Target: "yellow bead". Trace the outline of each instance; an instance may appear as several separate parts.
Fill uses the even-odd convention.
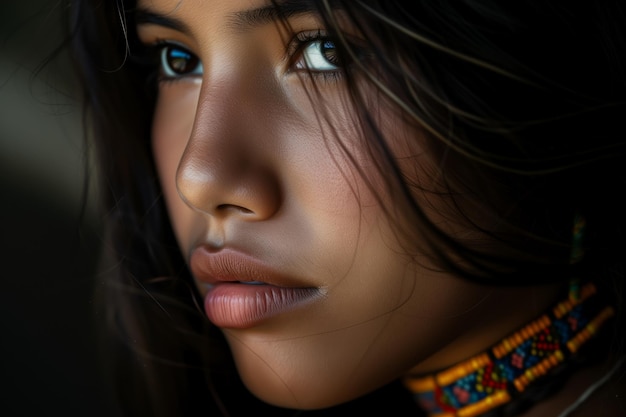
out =
[[[539,375],[544,375],[546,372],[546,366],[545,368],[544,363],[543,361],[539,363],[538,363],[536,367],[536,370]]]
[[[504,340],[503,344],[505,349],[507,352],[511,350],[512,349],[510,344],[509,344],[508,340]]]
[[[578,344],[573,340],[567,343],[567,345],[568,349],[573,353],[577,351],[578,347]]]
[[[498,346],[495,346],[492,351],[493,351],[494,356],[498,359],[499,359],[503,356],[501,348],[499,344]]]

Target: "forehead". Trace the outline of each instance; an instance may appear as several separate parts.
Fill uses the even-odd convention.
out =
[[[143,24],[144,16],[149,23],[162,24],[178,31],[188,33],[194,29],[206,32],[213,32],[228,29],[237,32],[245,32],[256,27],[299,16],[303,17],[307,16],[316,19],[317,0],[170,0],[138,0],[137,7],[138,22]]]
[[[221,15],[225,13],[233,13],[239,10],[264,7],[271,5],[271,0],[137,0],[137,8],[169,17],[180,17],[191,18],[195,16],[202,18],[208,15]]]
[[[190,11],[205,13],[209,12],[214,13],[229,11],[260,9],[276,10],[287,13],[294,13],[313,11],[316,7],[318,1],[312,0],[137,0],[137,8],[171,14],[182,13]]]
[[[273,0],[137,0],[137,5],[140,7],[156,8],[173,11],[184,7],[213,9],[228,6],[233,6],[241,8],[252,7],[257,7],[271,4]],[[284,3],[284,1],[278,1],[274,3]]]

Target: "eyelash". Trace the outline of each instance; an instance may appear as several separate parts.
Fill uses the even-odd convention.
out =
[[[158,82],[163,83],[170,83],[180,81],[190,77],[194,77],[202,74],[185,74],[173,75],[169,74],[164,62],[166,58],[165,55],[168,51],[177,51],[180,53],[188,55],[190,58],[198,60],[194,68],[194,72],[199,65],[202,69],[202,64],[198,57],[186,47],[176,42],[159,39],[152,44],[147,46],[150,50],[154,60],[155,70]]]
[[[326,35],[320,30],[315,31],[303,32],[297,33],[289,44],[288,51],[289,63],[288,61],[289,72],[297,72],[304,71],[314,78],[320,78],[324,81],[336,81],[342,78],[343,74],[342,68],[344,64],[340,62],[336,64],[328,61],[329,64],[337,68],[333,70],[316,70],[311,68],[306,64],[300,67],[296,67],[299,61],[306,60],[305,53],[307,49],[316,43],[322,43],[329,42],[333,44],[333,48],[336,48],[334,40]]]
[[[144,51],[139,60],[153,68],[153,77],[160,83],[168,83],[180,81],[187,78],[197,76],[202,74],[193,74],[202,64],[196,55],[184,46],[176,42],[162,39],[158,39],[152,43],[144,46]],[[288,45],[287,52],[288,58],[288,73],[306,72],[310,77],[319,78],[326,82],[336,81],[342,78],[344,64],[340,62],[334,63],[323,57],[323,53],[318,54],[331,66],[336,67],[325,70],[317,70],[306,63],[307,58],[305,54],[308,48],[319,53],[325,45],[333,45],[325,47],[335,49],[335,42],[321,31],[317,31],[301,32],[296,34]],[[186,54],[189,58],[198,60],[190,72],[183,74],[168,74],[165,54],[176,50],[180,54]],[[314,47],[317,42],[320,46]]]

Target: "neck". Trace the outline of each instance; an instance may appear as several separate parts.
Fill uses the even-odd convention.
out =
[[[414,395],[418,403],[430,416],[449,417],[457,416],[470,417],[482,415],[497,408],[516,409],[527,403],[526,398],[530,397],[530,393],[550,390],[550,385],[554,385],[579,362],[579,352],[614,313],[613,308],[602,303],[602,299],[596,295],[596,287],[592,284],[586,284],[576,299],[571,298],[558,303],[554,308],[481,353],[453,366],[430,375],[410,375],[405,378],[405,385]]]

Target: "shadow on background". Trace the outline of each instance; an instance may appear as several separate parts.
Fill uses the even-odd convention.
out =
[[[60,43],[64,35],[63,2],[56,0],[2,0],[0,7],[0,277],[0,416],[105,416],[105,408],[102,382],[97,367],[93,296],[99,239],[90,205],[84,206],[83,184],[85,180],[86,162],[80,123],[81,111],[74,96],[73,75],[65,53],[48,62],[47,57]]]

